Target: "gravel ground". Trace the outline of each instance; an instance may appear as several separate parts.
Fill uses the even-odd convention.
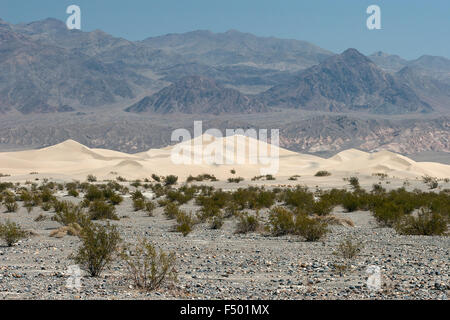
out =
[[[355,223],[354,227],[333,225],[331,231],[321,242],[305,242],[298,238],[289,236],[271,237],[256,233],[241,235],[234,234],[236,220],[227,220],[221,230],[210,230],[207,224],[197,225],[192,233],[186,237],[170,231],[174,223],[163,216],[162,208],[156,208],[154,217],[149,217],[143,212],[132,212],[131,199],[127,198],[117,209],[122,219],[113,223],[118,226],[124,240],[131,243],[144,236],[166,251],[175,251],[177,258],[178,282],[174,285],[149,293],[134,289],[130,280],[126,278],[125,265],[117,260],[98,278],[90,278],[83,274],[80,290],[68,289],[65,284],[69,277],[68,268],[74,263],[68,258],[77,248],[80,242],[77,237],[69,236],[60,239],[49,237],[50,232],[60,226],[49,219],[38,222],[33,221],[42,211],[36,207],[29,215],[23,207],[16,213],[1,213],[0,218],[7,218],[34,232],[33,236],[10,248],[0,245],[0,299],[447,299],[450,292],[449,272],[450,268],[450,242],[449,237],[399,236],[391,228],[379,228],[369,212],[344,213],[342,209],[336,208],[333,214],[351,219]],[[363,242],[364,248],[358,257],[347,263],[333,254],[339,243],[350,235]],[[381,290],[369,290],[366,284],[368,277],[367,266],[378,266],[381,271]],[[347,270],[341,271],[339,265],[348,264]],[[190,205],[184,205],[185,209],[195,209]],[[53,213],[43,213],[50,217]],[[75,198],[63,197],[69,200]]]

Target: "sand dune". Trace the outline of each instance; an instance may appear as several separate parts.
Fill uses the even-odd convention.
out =
[[[131,154],[102,149],[91,149],[72,140],[42,149],[17,152],[8,152],[0,153],[0,172],[16,176],[28,175],[33,172],[46,175],[77,179],[83,179],[89,174],[94,174],[101,179],[111,179],[118,175],[131,179],[148,177],[153,173],[160,175],[176,174],[183,180],[190,174],[195,175],[206,173],[214,174],[218,179],[225,179],[231,176],[230,169],[236,169],[236,175],[248,179],[262,174],[261,169],[273,166],[278,162],[278,169],[275,174],[278,177],[288,177],[294,175],[311,176],[320,170],[327,170],[337,175],[385,173],[389,175],[401,178],[419,177],[425,175],[441,178],[450,177],[450,166],[431,162],[416,162],[402,155],[386,151],[370,153],[352,149],[341,152],[330,158],[326,159],[311,155],[297,153],[243,136],[234,136],[219,138],[206,135],[161,149],[151,149],[146,152]],[[174,163],[172,155],[179,154],[178,160],[184,164]],[[203,141],[203,145],[194,145]],[[227,159],[234,162],[228,164]]]

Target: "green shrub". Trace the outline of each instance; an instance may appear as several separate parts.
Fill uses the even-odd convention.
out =
[[[146,211],[148,216],[153,216],[153,212],[156,206],[155,205],[152,201],[146,201],[145,204],[145,211]]]
[[[353,212],[359,209],[360,207],[360,200],[357,194],[351,193],[346,193],[342,200],[342,205],[347,212]]]
[[[245,180],[243,179],[245,178],[239,177],[235,178],[229,178],[226,180],[230,183],[239,183]]]
[[[237,224],[235,232],[239,234],[243,234],[257,231],[260,225],[259,220],[257,216],[253,216],[246,213],[243,213],[239,218],[239,220]]]
[[[167,186],[171,186],[176,184],[178,180],[178,177],[174,175],[170,175],[166,176],[164,182],[166,187]]]
[[[269,229],[272,235],[276,236],[280,236],[293,233],[295,231],[294,214],[290,211],[282,207],[276,207],[270,212],[269,219]]]
[[[119,220],[119,218],[116,214],[115,212],[115,208],[113,205],[109,204],[102,200],[94,200],[89,206],[89,216],[91,220],[102,220],[106,219],[115,220]]]
[[[349,182],[352,187],[354,190],[358,190],[362,188],[360,186],[359,179],[356,177],[352,176],[351,178],[350,176]]]
[[[440,214],[431,212],[432,211],[421,210],[417,217],[411,215],[402,217],[399,221],[395,226],[396,231],[400,234],[405,235],[420,235],[431,236],[435,235],[439,236],[446,235],[447,231],[447,221]]]
[[[145,200],[142,198],[138,198],[133,200],[133,205],[134,211],[137,211],[144,210],[145,206]]]
[[[322,216],[324,215],[328,215],[333,210],[334,206],[332,202],[326,197],[320,197],[322,198],[318,201],[315,201],[312,205],[312,213]]]
[[[51,219],[59,223],[64,226],[67,226],[71,224],[77,224],[82,227],[89,223],[89,217],[84,213],[83,209],[79,206],[69,202],[66,206],[63,207],[61,211],[57,212]]]
[[[28,237],[28,235],[20,226],[13,222],[10,222],[8,219],[5,224],[0,223],[0,237],[4,240],[8,247],[12,246],[20,240]]]
[[[125,262],[127,266],[129,277],[133,280],[135,287],[149,291],[155,290],[159,288],[164,284],[168,282],[174,282],[177,280],[175,267],[176,259],[174,252],[168,254],[161,250],[158,253],[154,246],[145,239],[142,239],[134,248],[124,247],[121,253],[121,257]]]
[[[303,237],[307,241],[317,241],[321,239],[328,232],[327,223],[307,216],[306,214],[301,213],[296,216],[295,223],[295,233]]]
[[[389,227],[393,227],[404,215],[404,211],[402,207],[398,205],[393,202],[385,202],[374,209],[374,216],[380,225]]]
[[[180,212],[179,207],[174,203],[170,202],[168,203],[167,203],[164,209],[164,215],[169,219],[175,219]]]
[[[175,231],[183,234],[183,236],[187,236],[192,230],[195,223],[195,221],[190,213],[188,214],[185,212],[180,210],[177,215],[176,218],[176,224],[174,228]]]
[[[85,270],[93,277],[100,276],[104,269],[111,263],[121,241],[120,235],[116,227],[109,224],[104,226],[91,223],[84,227],[81,231],[80,237],[82,241],[82,243],[75,255],[73,256],[73,260]]]
[[[123,197],[120,195],[115,193],[113,194],[109,197],[110,204],[111,203],[113,205],[118,205],[123,202]]]
[[[91,182],[96,182],[97,180],[97,179],[94,175],[90,174],[87,176],[87,181],[93,183]]]
[[[155,181],[160,182],[161,182],[161,178],[157,175],[156,174],[152,174],[152,177]]]
[[[297,186],[295,189],[291,189],[285,190],[281,196],[283,198],[285,205],[289,206],[289,207],[298,209],[306,212],[311,211],[312,207],[314,203],[314,197],[313,193],[309,192],[306,187]]]
[[[77,197],[79,196],[79,192],[75,189],[69,189],[68,191],[68,195],[73,197]]]
[[[315,175],[317,177],[331,176],[331,173],[325,170],[320,170],[322,171],[318,171]]]
[[[13,195],[9,195],[7,196],[6,196],[3,203],[5,206],[7,210],[7,212],[16,212],[18,209],[18,205],[14,196]]]
[[[103,197],[103,192],[97,186],[93,185],[89,185],[89,186],[86,193],[85,194],[84,198],[89,201],[101,200],[105,197]]]

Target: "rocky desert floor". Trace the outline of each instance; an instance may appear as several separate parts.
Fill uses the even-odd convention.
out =
[[[11,247],[0,246],[0,299],[448,299],[450,292],[450,238],[437,236],[400,236],[392,229],[379,227],[370,213],[360,211],[347,213],[340,207],[335,208],[333,214],[353,221],[354,227],[338,225],[330,226],[331,231],[321,242],[306,242],[294,236],[274,237],[256,233],[240,235],[234,233],[236,220],[228,219],[221,230],[211,230],[207,224],[196,225],[194,231],[185,237],[170,230],[175,222],[166,219],[161,208],[155,209],[154,216],[150,217],[140,211],[134,213],[130,197],[116,208],[121,221],[111,222],[118,226],[123,239],[131,244],[144,236],[160,248],[177,253],[178,283],[152,292],[145,292],[135,289],[127,276],[125,265],[118,259],[97,279],[83,274],[80,290],[66,288],[66,284],[70,274],[67,269],[74,264],[69,257],[81,243],[77,237],[52,238],[48,234],[61,226],[50,219],[53,213],[36,208],[29,214],[22,206],[17,213],[0,213],[0,218],[16,222],[35,235]],[[350,235],[364,244],[362,251],[355,259],[347,263],[333,253],[341,241]],[[370,290],[367,285],[368,266],[378,266],[381,271],[381,290]],[[209,184],[219,188],[237,188],[245,185],[219,182]],[[385,187],[392,188],[403,185],[402,180],[390,180]],[[411,181],[408,189],[425,187],[421,181]],[[321,183],[320,178],[311,178],[307,185],[312,188]],[[83,197],[73,198],[60,193],[59,198],[78,202]],[[180,208],[195,211],[195,206],[190,202]],[[49,218],[39,222],[33,221],[41,213]],[[370,185],[377,179],[362,180],[362,185]],[[345,263],[349,265],[346,271],[338,267]],[[449,182],[439,187],[450,188]],[[283,184],[276,181],[272,185]]]

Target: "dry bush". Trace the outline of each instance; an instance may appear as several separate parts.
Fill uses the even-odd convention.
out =
[[[161,250],[158,252],[152,244],[145,239],[141,239],[131,250],[129,247],[124,247],[121,252],[121,257],[126,263],[130,278],[133,280],[135,287],[149,291],[155,290],[161,287],[163,284],[177,280],[175,267],[176,259],[174,252],[168,254]]]
[[[349,260],[354,258],[360,253],[363,248],[363,244],[360,242],[355,240],[350,237],[348,237],[340,243],[339,244],[334,254],[342,258]]]

